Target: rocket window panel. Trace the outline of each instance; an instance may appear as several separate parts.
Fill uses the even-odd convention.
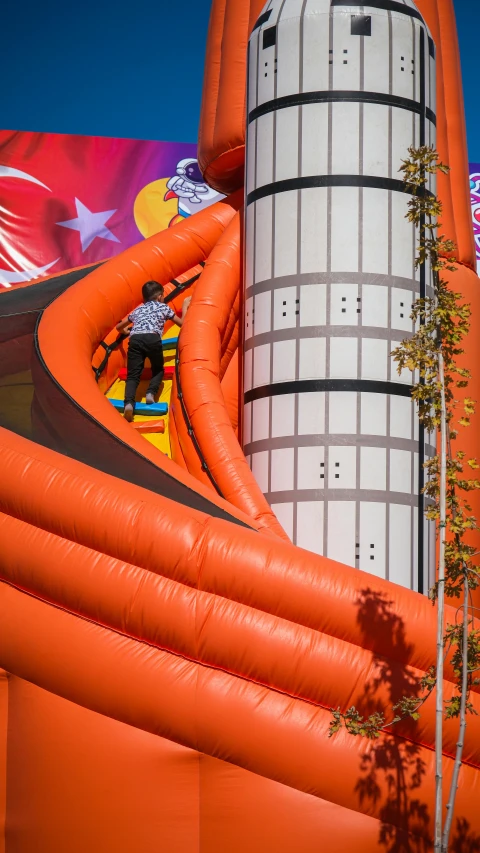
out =
[[[409,506],[389,504],[389,581],[410,588],[411,584],[412,526],[412,512]]]
[[[257,97],[257,84],[258,62],[259,40],[259,33],[258,30],[252,34],[250,38],[248,52],[249,61],[248,82],[248,113],[257,105],[256,95]]]
[[[273,382],[291,381],[295,380],[296,340],[286,340],[273,343]]]
[[[363,73],[363,90],[373,92],[389,93],[390,74],[389,69],[389,49],[390,45],[389,34],[389,16],[376,13],[372,16],[371,37],[364,40]]]
[[[435,147],[436,141],[436,128],[432,123],[427,121],[427,135],[430,130],[430,136],[427,136],[428,142],[431,146],[431,147]],[[437,174],[433,174],[429,173],[428,176],[428,188],[435,196],[437,193]]]
[[[412,584],[412,578],[418,578],[418,549],[417,545],[418,541],[418,508],[413,513],[413,535],[412,537],[413,541],[412,556],[411,561],[412,567],[412,571],[410,576],[409,583]]]
[[[252,191],[256,186],[256,143],[257,121],[255,121],[247,126],[246,169],[246,187],[247,193]]]
[[[255,228],[255,283],[272,278],[272,241],[273,237],[272,206],[272,196],[260,199],[255,204],[256,211]]]
[[[271,431],[272,437],[278,437],[293,436],[295,429],[295,395],[292,394],[274,396],[271,398],[272,414],[272,426]]]
[[[270,344],[259,346],[257,346],[254,351],[254,356],[253,383],[253,387],[257,387],[269,384],[270,380]]]
[[[307,392],[298,395],[298,435],[319,435],[325,432],[325,392]]]
[[[271,329],[271,291],[266,291],[255,296],[254,303],[253,326],[253,334],[258,335],[269,332]]]
[[[399,171],[402,161],[408,158],[408,148],[415,142],[414,135],[414,126],[417,118],[414,114],[402,109],[393,107],[390,111],[391,115],[392,128],[391,137],[391,154],[392,172],[391,177],[395,179],[401,179]]]
[[[309,14],[309,4],[307,1],[303,22],[303,91],[326,91],[329,87],[329,28],[325,24],[324,15],[316,13],[318,9],[312,9],[312,14]]]
[[[299,301],[297,297],[297,288],[293,285],[292,287],[280,288],[274,291],[274,319],[273,317],[274,330],[278,330],[296,327],[296,321],[299,311]]]
[[[262,49],[264,50],[270,47],[275,46],[276,42],[277,30],[276,25],[265,28],[262,32]]]
[[[270,112],[265,115],[261,116],[251,124],[256,124],[257,128],[256,163],[256,187],[262,186],[273,182],[273,171],[274,129],[274,114]]]
[[[246,350],[244,358],[244,390],[249,391],[252,387],[252,374],[253,354],[253,350]]]
[[[271,492],[286,491],[292,491],[294,488],[294,448],[284,448],[271,451]]]
[[[245,288],[247,289],[252,286],[254,278],[254,247],[255,243],[254,238],[255,216],[255,205],[253,204],[246,209],[246,244],[245,267]]]
[[[387,432],[387,397],[381,394],[371,393],[361,393],[361,435],[367,435],[386,436]]]
[[[362,340],[362,379],[371,380],[386,380],[388,367],[388,341],[366,338]]]
[[[358,340],[354,338],[339,337],[330,339],[330,365],[329,378],[340,379],[356,379],[358,376]]]
[[[274,198],[275,210],[274,260],[274,277],[296,274],[297,270],[297,191],[289,191],[277,194]]]
[[[363,124],[362,128],[363,136],[362,154],[363,158],[363,174],[385,177],[389,177],[389,108],[383,105],[364,103],[363,108]],[[383,191],[383,195],[387,196],[387,192]]]
[[[366,326],[382,328],[388,328],[388,287],[379,285],[362,285],[362,299],[361,308],[362,326]]]
[[[312,284],[310,285],[301,285],[300,290],[300,299],[299,303],[300,309],[300,327],[323,326],[326,324],[326,304],[327,284]]]
[[[420,236],[420,229],[418,225],[413,229],[414,233],[414,244],[413,251],[414,259],[418,254],[418,248]],[[415,267],[415,263],[411,277],[420,286],[420,279],[421,275],[419,267]],[[427,283],[430,284],[430,282]]]
[[[424,589],[430,589],[436,581],[436,536],[435,523],[424,519],[424,540],[425,544],[424,569]],[[416,583],[414,588],[418,591],[418,583]]]
[[[389,356],[389,374],[388,379],[393,382],[409,385],[413,383],[413,375],[411,371],[404,367],[399,374],[397,369],[397,365],[392,356]],[[399,344],[399,340],[389,341],[389,352],[391,353]]]
[[[363,261],[362,266],[364,272],[369,273],[388,274],[389,223],[388,210],[388,194],[385,190],[365,188],[363,192],[363,205],[362,212],[363,220],[362,239]]]
[[[356,509],[355,502],[351,501],[329,501],[327,510],[328,514],[327,528],[328,532],[327,549],[327,555],[329,558],[353,567],[355,566],[355,521]]]
[[[252,472],[259,487],[263,493],[268,493],[268,487],[269,456],[268,451],[267,450],[252,454]]]
[[[358,272],[359,264],[358,252],[359,220],[359,188],[343,187],[333,187],[331,191],[331,271]]]
[[[413,142],[414,146],[419,147],[420,145],[420,116],[416,113],[412,115],[413,123]]]
[[[301,232],[300,253],[300,273],[318,273],[324,271],[327,267],[327,190],[311,188],[300,191],[301,217],[300,228]]]
[[[323,489],[325,486],[325,447],[317,446],[299,447],[297,453],[297,490],[306,490]]]
[[[274,291],[273,298],[273,327],[275,331],[278,329],[291,329],[295,328],[300,309],[300,304],[296,287],[281,287]]]
[[[373,491],[386,491],[386,449],[373,447],[360,447],[360,488],[364,490]]]
[[[396,449],[390,449],[390,491],[411,494],[412,490],[412,458],[410,452]]]
[[[436,445],[437,439],[436,431],[430,432],[425,431],[424,436],[425,444],[431,449],[433,454],[437,453],[436,452],[437,444]],[[416,425],[418,430],[418,415],[416,421]]]
[[[252,407],[252,403],[246,403],[244,407],[243,420],[243,443],[244,447],[251,443],[251,423]]]
[[[252,336],[253,330],[253,297],[246,298],[245,307],[245,340],[249,340]]]
[[[354,446],[330,446],[328,458],[328,485],[330,489],[356,489],[356,460],[357,448]]]
[[[427,78],[429,61],[428,60],[429,55],[428,38],[428,34],[422,24],[418,21],[414,21],[415,35],[415,39],[413,48],[414,52],[414,67],[416,70],[416,74],[412,76],[414,97],[416,101],[421,101],[420,82],[420,64],[421,60],[420,41],[420,31],[424,29],[425,39],[425,51],[424,55],[425,61],[425,81],[426,87],[425,96],[428,91],[428,80]]]
[[[291,541],[293,538],[293,503],[273,503],[272,508],[278,521],[285,532]]]
[[[349,326],[358,326],[359,314],[361,308],[361,303],[359,300],[359,289],[358,284],[347,283],[343,284],[336,283],[332,283],[330,290],[330,321],[331,325]]]
[[[412,26],[412,21],[406,16],[391,16],[392,36],[392,95],[411,99],[415,99],[415,76],[419,77],[419,67],[415,68],[415,59]],[[417,71],[416,75],[411,71]]]
[[[352,140],[359,138],[360,104],[341,102],[331,104],[332,138],[332,174],[357,175],[360,171],[360,162],[359,144],[352,144]]]
[[[394,395],[390,395],[390,437],[411,440],[412,438],[413,405],[411,399]]]
[[[410,317],[412,309],[413,296],[412,292],[399,288],[392,288],[391,293],[391,328],[409,332],[413,332],[413,323]]]
[[[298,151],[299,131],[298,132],[299,108],[295,106],[276,111],[276,121],[275,142],[276,146],[275,163],[275,171],[274,180],[279,181],[299,177]]]
[[[359,544],[357,566],[362,570],[381,578],[386,578],[386,504],[374,502],[360,502]]]
[[[277,29],[277,39],[276,92],[276,98],[298,93],[300,89],[299,79],[300,43],[300,32],[301,20],[300,15],[296,18],[289,18],[279,22]],[[289,5],[289,15],[291,10]]]
[[[358,36],[371,37],[372,31],[372,17],[361,14],[356,14],[351,16],[351,34]]]
[[[430,56],[427,66],[427,106],[436,114],[436,64],[435,59]]]
[[[322,379],[326,378],[326,343],[325,338],[309,338],[300,340],[299,367],[299,379]]]
[[[418,408],[417,404],[412,402],[413,416],[413,437],[414,441],[419,441],[419,427],[418,412]],[[432,443],[435,448],[436,446],[436,441],[435,436]]]
[[[415,252],[414,229],[410,223],[405,219],[409,197],[407,194],[400,192],[391,192],[392,218],[391,246],[392,250],[392,275],[412,279],[414,276],[414,262]],[[407,152],[404,156],[408,156]]]
[[[274,44],[264,49],[260,46],[258,60],[257,93],[257,104],[260,105],[271,100],[275,97],[275,82],[278,75],[274,73],[276,66],[275,62],[276,48]],[[255,78],[250,84],[255,85]],[[263,41],[263,32],[261,36]]]
[[[355,434],[357,431],[357,394],[350,392],[329,392],[329,434]]]
[[[333,80],[332,89],[347,90],[360,90],[360,49],[361,39],[351,34],[351,15],[337,13],[332,16],[333,26],[333,34],[332,45],[333,53],[330,57]],[[347,50],[347,55],[343,52]],[[348,136],[348,127],[346,131]]]
[[[292,287],[280,288],[274,291],[274,330],[278,330],[290,328],[295,328],[299,309],[299,302],[297,296],[297,288],[293,286]]]
[[[325,103],[314,103],[303,106],[301,114],[302,130],[301,172],[302,176],[323,175],[328,173],[328,141],[329,105]],[[307,192],[312,193],[317,191],[310,190]]]
[[[269,412],[270,398],[265,398],[253,401],[252,436],[252,441],[257,441],[267,439],[269,436]]]
[[[418,453],[413,453],[413,494],[418,496],[419,492],[419,457]]]
[[[324,513],[324,501],[302,501],[297,504],[297,526],[296,545],[319,555],[323,554],[323,535]]]

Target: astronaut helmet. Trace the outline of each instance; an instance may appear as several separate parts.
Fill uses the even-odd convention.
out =
[[[185,158],[178,162],[176,169],[177,175],[194,184],[206,184],[199,168],[198,161],[194,158]]]

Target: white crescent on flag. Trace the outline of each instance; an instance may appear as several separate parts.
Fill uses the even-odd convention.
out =
[[[41,267],[32,268],[27,270],[15,271],[0,269],[0,284],[6,287],[10,287],[14,284],[22,283],[44,275],[52,267],[61,259],[59,257],[50,263]],[[0,179],[9,178],[14,178],[24,180],[38,185],[50,192],[50,188],[36,178],[21,170],[8,166],[0,164]]]

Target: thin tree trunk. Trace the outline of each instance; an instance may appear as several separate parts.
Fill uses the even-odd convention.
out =
[[[447,809],[442,846],[442,853],[448,853],[448,847],[451,828],[453,820],[455,802],[460,770],[462,763],[463,751],[465,739],[467,706],[468,686],[468,628],[469,624],[468,609],[469,588],[468,577],[466,574],[464,582],[463,620],[462,641],[462,677],[459,734],[456,750],[455,760]]]
[[[439,360],[439,379],[441,387],[441,399],[442,403],[441,420],[440,477],[439,514],[439,556],[437,614],[436,709],[435,752],[435,817],[434,850],[438,853],[442,853],[443,797],[443,771],[442,767],[443,747],[443,681],[444,659],[444,620],[445,598],[445,546],[446,524],[446,474],[447,452],[447,426],[444,379],[444,363],[443,354],[440,347]]]

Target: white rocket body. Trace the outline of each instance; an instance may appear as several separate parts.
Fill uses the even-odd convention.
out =
[[[424,437],[410,396],[411,372],[398,373],[390,352],[413,331],[410,306],[420,293],[430,292],[430,270],[415,270],[418,235],[405,218],[409,197],[404,191],[399,170],[410,146],[435,145],[435,47],[421,16],[411,0],[376,0],[375,6],[338,0],[270,0],[257,22],[249,43],[247,121],[244,404],[243,443],[255,477],[286,532],[297,545],[422,592],[433,579],[435,552],[434,526],[423,520],[423,459],[435,454],[434,438]]]

